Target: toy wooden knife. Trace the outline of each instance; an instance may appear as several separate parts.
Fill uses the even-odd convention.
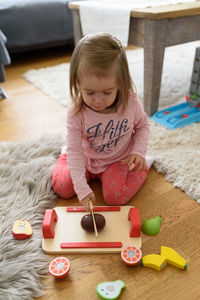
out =
[[[89,204],[90,212],[92,216],[94,228],[96,238],[98,238],[98,233],[95,220],[93,208],[93,204],[91,200],[89,200]]]

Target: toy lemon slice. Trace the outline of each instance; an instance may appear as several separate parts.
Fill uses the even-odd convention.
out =
[[[135,265],[139,263],[142,257],[142,251],[137,247],[133,245],[129,245],[125,247],[124,247],[121,252],[121,257],[123,261],[124,262],[129,265]]]
[[[122,288],[126,287],[124,282],[120,280],[115,280],[117,281],[105,282],[101,283],[97,285],[96,290],[98,295],[100,299],[111,300],[117,299],[120,295]]]
[[[57,278],[62,278],[66,276],[69,273],[71,265],[69,260],[65,257],[58,257],[51,261],[51,262],[49,266],[49,270],[50,274]]]

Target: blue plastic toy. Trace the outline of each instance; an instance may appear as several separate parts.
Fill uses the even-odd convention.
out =
[[[151,118],[158,123],[167,127],[170,129],[174,129],[188,125],[195,122],[200,122],[200,46],[196,50],[192,75],[190,89],[189,97],[187,98],[187,102],[156,112]]]
[[[156,121],[156,122],[169,128],[170,129],[174,129],[188,125],[195,122],[199,122],[200,120],[200,106],[195,107],[195,108],[191,107],[189,103],[187,102],[172,107],[167,109],[156,112],[152,117],[152,119]]]

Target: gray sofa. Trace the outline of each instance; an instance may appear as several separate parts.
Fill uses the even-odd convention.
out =
[[[6,81],[5,80],[5,75],[4,66],[10,64],[10,57],[7,50],[6,46],[6,42],[7,40],[5,36],[1,30],[0,31],[0,82]],[[0,99],[6,98],[6,95],[0,86]]]
[[[67,4],[70,1],[64,0],[0,0],[0,30],[3,32],[7,39],[7,43],[6,45],[9,53],[13,53],[42,48],[64,45],[73,45],[73,26],[72,13]]]

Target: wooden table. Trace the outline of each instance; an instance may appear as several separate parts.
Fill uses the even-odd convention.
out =
[[[200,40],[200,0],[192,3],[187,3],[150,8],[136,9],[132,10],[131,15],[129,37],[129,43],[144,48],[144,108],[148,115],[152,115],[158,108],[161,82],[163,63],[165,48],[166,47],[197,40]],[[74,35],[75,45],[83,35],[82,34],[79,11],[79,2],[69,2],[69,7],[73,12]]]

